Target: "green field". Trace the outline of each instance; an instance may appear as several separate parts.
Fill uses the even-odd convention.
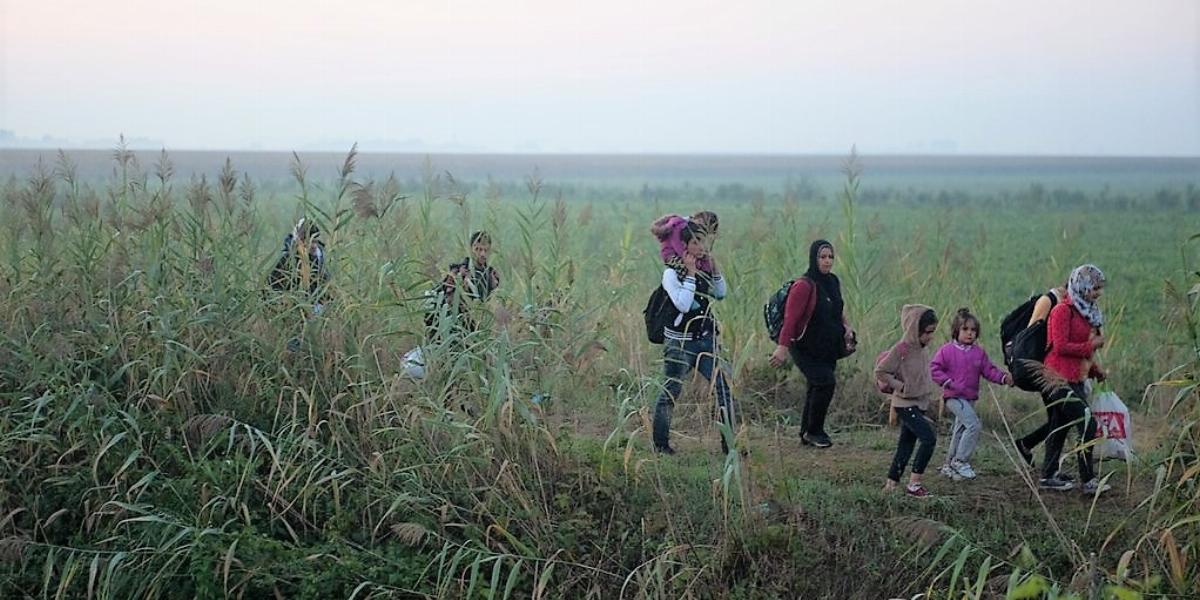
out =
[[[430,161],[408,173],[357,172],[353,154],[333,173],[293,165],[293,178],[248,176],[235,163],[200,180],[118,150],[103,170],[82,171],[70,157],[30,168],[0,188],[0,595],[16,597],[449,597],[575,598],[970,597],[1185,597],[1200,586],[1200,408],[1194,384],[1200,352],[1195,295],[1200,259],[1194,162],[1107,179],[1103,170],[1053,169],[1032,158],[997,175],[980,164],[943,173],[933,162],[874,182],[869,157],[858,181],[825,163],[810,176],[731,170],[713,178],[661,163],[662,176],[577,170],[557,182],[549,172],[463,177]],[[1008,430],[1027,432],[1043,414],[1033,394],[994,388],[980,399],[987,434],[977,462],[981,480],[958,484],[930,476],[935,498],[921,501],[880,492],[896,436],[868,377],[874,355],[898,338],[900,304],[921,301],[945,315],[968,305],[982,318],[984,347],[998,360],[998,321],[1029,295],[1061,282],[1079,262],[1096,262],[1108,275],[1105,363],[1114,387],[1134,412],[1139,460],[1101,468],[1116,489],[1093,503],[1077,495],[1037,495],[1006,453]],[[648,423],[661,382],[661,348],[646,341],[640,312],[661,271],[649,223],[663,213],[701,210],[718,211],[722,230],[715,248],[731,287],[718,309],[722,352],[741,411],[735,454],[721,456],[704,386],[692,385],[675,412],[680,455],[665,459],[649,452]],[[770,293],[806,268],[809,241],[833,239],[850,318],[861,336],[860,352],[842,364],[831,418],[837,445],[823,452],[800,447],[795,431],[805,384],[798,373],[770,370],[761,310]],[[423,293],[466,248],[466,237],[476,228],[492,231],[503,286],[477,313],[482,329],[459,343],[422,340]],[[330,309],[315,318],[301,295],[267,294],[265,279],[285,232],[304,213],[320,223],[330,256]],[[431,376],[421,382],[402,377],[401,356],[420,343],[430,358]]]

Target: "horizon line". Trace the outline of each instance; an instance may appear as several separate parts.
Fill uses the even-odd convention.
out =
[[[465,156],[649,157],[732,157],[781,158],[796,157],[847,158],[851,152],[829,152],[807,151],[785,152],[753,151],[487,151],[435,150],[431,151],[409,150],[366,150],[354,148],[343,150],[309,149],[228,148],[222,149],[178,147],[172,149],[165,146],[155,148],[139,146],[125,148],[132,152],[188,152],[192,153],[291,154],[329,154],[345,156],[353,149],[357,155]],[[1093,153],[1065,154],[1061,153],[971,152],[908,152],[898,151],[870,152],[855,149],[857,156],[919,158],[1036,158],[1061,159],[1161,159],[1200,160],[1200,154],[1123,154]],[[119,146],[108,147],[92,146],[0,146],[0,152],[111,152]]]

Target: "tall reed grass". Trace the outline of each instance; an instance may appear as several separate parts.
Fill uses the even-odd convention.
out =
[[[778,203],[759,198],[716,206],[724,233],[716,247],[733,288],[719,309],[722,351],[741,409],[736,429],[718,430],[703,386],[695,385],[677,406],[684,439],[725,435],[748,454],[687,456],[668,463],[645,453],[650,411],[662,383],[656,349],[645,343],[637,313],[657,278],[656,253],[645,227],[666,205],[572,199],[534,172],[516,197],[496,183],[482,193],[426,162],[420,194],[406,194],[397,180],[361,180],[353,148],[332,178],[314,177],[295,155],[289,196],[270,195],[227,160],[213,179],[200,175],[181,181],[165,151],[148,169],[121,143],[107,181],[84,181],[67,153],[0,189],[0,556],[2,593],[56,597],[765,597],[781,595],[873,596],[924,592],[935,598],[1139,593],[1187,595],[1200,581],[1197,439],[1198,283],[1157,268],[1195,269],[1195,245],[1163,252],[1159,239],[1183,237],[1177,215],[1130,213],[1110,224],[1047,211],[1033,233],[1021,209],[864,209],[860,196],[861,166],[852,155],[841,194],[828,202],[791,196]],[[793,420],[797,401],[795,380],[765,369],[760,304],[781,280],[803,271],[809,239],[835,238],[850,311],[865,349],[843,367],[834,419],[845,431],[878,427],[884,415],[867,379],[869,356],[896,336],[898,304],[915,299],[949,309],[968,302],[990,324],[1030,292],[1054,284],[1072,263],[1092,258],[1111,272],[1112,346],[1106,357],[1123,396],[1136,399],[1148,382],[1173,391],[1166,406],[1148,395],[1138,414],[1170,414],[1169,443],[1147,454],[1130,481],[1153,482],[1126,515],[1106,515],[1099,506],[1057,531],[1024,531],[1018,552],[996,552],[1016,534],[990,537],[986,526],[953,528],[954,503],[937,501],[914,518],[910,507],[863,484],[798,474],[795,461],[767,457]],[[424,339],[424,294],[477,228],[492,230],[504,282],[494,301],[472,308],[481,330],[457,337],[444,314],[439,339]],[[300,215],[316,220],[329,251],[328,308],[317,316],[303,293],[267,293],[265,279],[285,233]],[[423,345],[431,376],[419,382],[402,376],[402,354],[417,343]],[[986,418],[1039,413],[1041,405],[1005,392]],[[1031,503],[1011,517],[1050,523],[1054,512]],[[1138,241],[1080,242],[1139,231]]]

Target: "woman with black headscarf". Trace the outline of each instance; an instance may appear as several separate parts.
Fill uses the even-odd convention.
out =
[[[855,333],[846,320],[839,279],[832,272],[834,249],[831,243],[825,240],[817,240],[810,246],[808,271],[802,277],[794,282],[788,293],[783,326],[778,339],[778,345],[770,359],[770,364],[776,367],[783,366],[789,356],[805,376],[808,386],[801,421],[801,442],[820,448],[830,447],[831,441],[825,430],[825,418],[832,400],[836,382],[835,371],[836,361],[854,351]]]

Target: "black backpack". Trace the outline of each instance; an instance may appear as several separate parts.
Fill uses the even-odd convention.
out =
[[[1014,385],[1020,389],[1027,391],[1036,392],[1040,391],[1041,372],[1047,351],[1047,320],[1039,320],[1018,333],[1006,350],[1006,360],[1011,372]]]
[[[664,288],[660,284],[651,294],[643,311],[647,337],[652,344],[664,344],[664,328],[673,322],[679,313]]]
[[[1057,297],[1053,294],[1036,294],[1010,312],[1002,321],[1000,327],[1000,335],[1005,364],[1012,368],[1012,347],[1017,336],[1029,326],[1029,321],[1033,314],[1037,301],[1042,297],[1048,295],[1051,301],[1051,308],[1057,303]],[[1043,347],[1045,340],[1045,335],[1043,331],[1042,337]]]
[[[763,315],[769,338],[773,341],[777,341],[784,323],[787,299],[789,293],[796,280],[789,280],[782,285],[768,300],[763,307]]]
[[[769,338],[777,343],[785,320],[786,307],[788,295],[792,287],[800,279],[796,279],[785,282],[768,300],[763,306],[763,314]],[[811,295],[814,303],[816,296],[816,288],[814,284]],[[842,355],[846,357],[852,350]]]

